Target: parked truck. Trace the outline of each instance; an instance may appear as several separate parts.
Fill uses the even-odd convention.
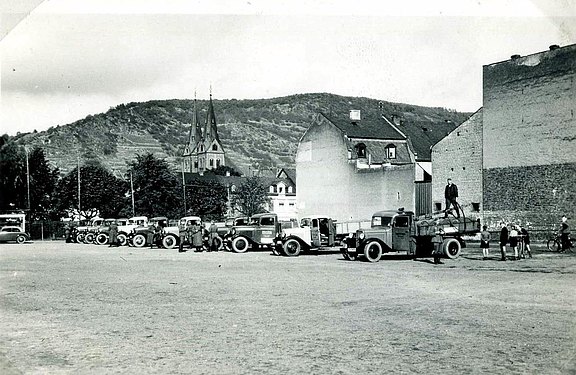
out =
[[[316,250],[322,248],[330,248],[339,243],[337,240],[337,227],[335,221],[326,216],[320,215],[315,215],[300,219],[300,227],[292,228],[285,228],[279,233],[275,239],[275,245],[272,252],[277,255],[298,256],[303,251]]]
[[[380,211],[373,214],[371,228],[367,229],[359,229],[345,240],[346,245],[340,249],[346,260],[364,259],[370,262],[378,262],[384,253],[389,253],[406,255],[414,258],[419,257],[442,256],[452,259],[459,257],[462,248],[466,246],[463,236],[477,234],[480,230],[480,219],[465,218],[464,214],[461,218],[451,217],[444,218],[442,212],[434,216],[415,217],[413,212],[400,209],[396,211]]]

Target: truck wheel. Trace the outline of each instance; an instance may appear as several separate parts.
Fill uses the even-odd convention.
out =
[[[18,235],[16,239],[16,243],[21,244],[22,244],[26,241],[26,237],[23,235]]]
[[[451,259],[455,259],[459,257],[461,250],[461,245],[459,241],[455,238],[450,238],[444,240],[442,245],[443,251],[446,256]]]
[[[101,233],[97,235],[95,240],[98,245],[105,245],[109,240],[109,236],[103,233]]]
[[[243,253],[247,251],[249,246],[248,240],[246,238],[242,237],[236,237],[232,242],[232,248],[234,252],[239,253]]]
[[[79,243],[83,243],[84,241],[84,234],[82,233],[80,233],[76,235],[76,242]]]
[[[162,245],[164,248],[171,249],[175,248],[177,245],[178,243],[177,238],[171,235],[167,235],[169,236],[164,237],[162,241]]]
[[[298,256],[301,250],[301,245],[299,241],[293,238],[291,238],[286,241],[283,246],[283,250],[286,255],[290,257],[294,256]]]
[[[378,262],[380,259],[382,255],[382,246],[376,241],[369,241],[364,247],[364,255],[369,262]]]
[[[84,243],[85,243],[89,244],[94,242],[94,234],[92,233],[87,233],[84,237]]]
[[[124,246],[127,245],[128,242],[127,237],[125,234],[121,233],[117,235],[117,241],[120,246]]]
[[[132,241],[134,246],[140,248],[144,247],[146,244],[146,237],[142,234],[136,234],[133,239],[133,241]]]

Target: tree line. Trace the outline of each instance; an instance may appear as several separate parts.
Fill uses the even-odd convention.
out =
[[[47,160],[44,150],[39,147],[28,149],[10,142],[3,135],[0,139],[0,208],[1,212],[20,210],[28,212],[30,221],[53,220],[80,215],[89,220],[97,215],[101,217],[164,216],[171,218],[178,218],[188,215],[196,215],[206,219],[220,220],[224,218],[229,201],[241,215],[250,216],[259,212],[263,212],[268,201],[267,190],[258,177],[247,177],[232,193],[229,187],[215,180],[195,180],[193,184],[184,188],[181,174],[172,170],[164,159],[157,158],[151,153],[136,156],[134,160],[128,163],[126,172],[122,175],[113,174],[96,160],[85,161],[83,165],[79,165],[65,175],[61,175],[59,169],[51,166]],[[229,172],[240,175],[227,166],[210,173],[223,174]]]

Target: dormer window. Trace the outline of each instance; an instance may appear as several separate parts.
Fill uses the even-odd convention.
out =
[[[396,146],[392,144],[388,144],[385,149],[386,153],[386,158],[391,159],[396,159]]]
[[[275,192],[275,188],[273,185],[269,187],[269,193],[273,193]]]
[[[287,191],[289,193],[293,193],[293,189],[292,186],[288,186]]]
[[[366,158],[366,146],[364,143],[360,143],[355,146],[355,147],[358,159],[359,158]]]
[[[214,151],[217,151],[218,149],[218,147],[215,143],[212,147],[213,152]]]

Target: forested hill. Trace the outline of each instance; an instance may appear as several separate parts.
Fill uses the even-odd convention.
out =
[[[318,113],[347,112],[352,109],[369,110],[381,110],[384,114],[400,116],[406,124],[426,124],[427,129],[434,129],[443,136],[465,120],[470,114],[439,108],[433,108],[386,102],[368,98],[348,97],[322,93],[318,94],[303,94],[271,99],[243,100],[214,100],[219,135],[227,155],[226,163],[245,173],[251,168],[270,170],[278,168],[293,168],[298,141]],[[167,159],[175,168],[179,168],[179,156],[187,139],[194,106],[193,100],[173,100],[121,104],[105,113],[90,116],[67,125],[55,125],[46,131],[20,134],[11,139],[19,144],[36,145],[43,147],[49,161],[64,173],[74,168],[79,157],[81,163],[96,159],[111,170],[121,172],[126,169],[126,162],[133,161],[136,155],[151,152],[158,157]],[[200,99],[197,103],[202,123],[205,119],[208,102]]]

